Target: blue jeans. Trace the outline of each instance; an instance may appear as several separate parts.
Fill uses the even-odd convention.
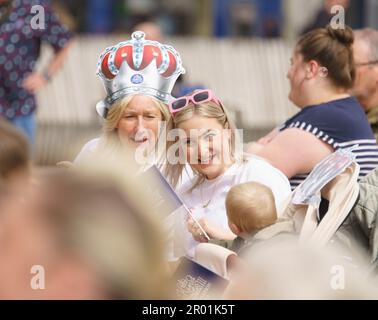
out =
[[[30,144],[30,145],[34,145],[35,139],[35,133],[36,129],[35,116],[34,114],[31,114],[27,116],[20,116],[10,120],[11,123],[21,131],[22,131],[27,138]]]

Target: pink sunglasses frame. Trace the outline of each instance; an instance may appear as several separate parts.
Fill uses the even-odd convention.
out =
[[[194,92],[192,95],[188,96],[183,96],[175,99],[168,105],[170,113],[171,113],[173,117],[177,112],[179,112],[188,106],[188,105],[191,101],[194,105],[197,105],[211,101],[213,101],[219,105],[223,108],[223,107],[220,101],[215,95],[212,90],[208,89],[204,89]],[[194,96],[198,95],[196,94],[206,93],[204,92],[208,93],[208,98],[199,102],[194,101]],[[173,104],[177,101],[182,100],[185,99],[186,101],[185,105],[182,107],[175,109],[173,108]]]

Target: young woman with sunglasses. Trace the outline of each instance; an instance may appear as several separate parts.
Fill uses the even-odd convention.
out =
[[[219,239],[232,239],[236,236],[229,230],[225,207],[225,198],[228,191],[232,186],[249,181],[259,182],[271,188],[275,197],[276,206],[280,211],[290,194],[290,185],[284,174],[264,160],[255,156],[245,157],[242,150],[242,146],[238,149],[240,142],[235,126],[229,117],[225,108],[211,90],[199,90],[190,95],[176,99],[169,106],[172,116],[174,129],[178,131],[177,140],[174,145],[179,145],[178,149],[172,148],[173,142],[168,149],[168,156],[167,175],[174,185],[181,177],[185,165],[189,164],[194,173],[194,177],[181,186],[177,191],[210,238]],[[174,251],[191,256],[197,243],[208,241],[194,220],[178,217],[179,221],[176,225],[181,229],[175,233],[180,235],[182,247]],[[170,160],[180,152],[183,156],[179,164],[171,164]]]
[[[364,176],[378,165],[378,148],[372,131],[361,106],[356,99],[348,94],[348,90],[353,86],[356,74],[352,46],[354,39],[353,32],[350,28],[334,30],[329,26],[325,28],[317,29],[306,34],[300,39],[295,47],[291,60],[291,66],[287,75],[291,88],[289,97],[292,102],[302,110],[284,123],[284,124],[256,143],[250,144],[246,150],[268,160],[288,177],[293,188],[299,185],[318,162],[337,149],[355,146],[356,161],[360,166],[360,177]]]

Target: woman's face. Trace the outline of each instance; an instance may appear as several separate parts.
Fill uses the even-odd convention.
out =
[[[186,149],[187,161],[194,170],[206,176],[207,179],[214,179],[221,175],[232,163],[230,145],[230,130],[224,129],[222,125],[214,118],[208,118],[203,116],[195,115],[192,118],[183,122],[178,125],[179,129],[183,130],[184,136],[180,138],[181,145]]]
[[[162,120],[162,115],[159,109],[156,105],[151,97],[139,95],[137,95],[132,98],[124,112],[117,126],[117,130],[118,136],[121,142],[122,143],[135,148],[145,144],[152,146],[154,146],[158,138],[159,125]]]
[[[289,98],[293,103],[299,107],[304,106],[303,99],[303,94],[302,90],[303,84],[306,78],[306,65],[303,60],[302,56],[295,50],[294,51],[290,60],[290,67],[287,76],[290,82],[290,89]]]

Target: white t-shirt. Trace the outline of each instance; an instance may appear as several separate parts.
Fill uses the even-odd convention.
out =
[[[255,156],[250,156],[246,162],[232,165],[222,176],[212,180],[205,180],[204,182],[189,193],[187,192],[193,184],[195,177],[177,189],[177,192],[196,218],[206,218],[211,223],[229,231],[225,203],[226,196],[231,187],[246,182],[258,182],[265,185],[271,189],[274,196],[278,214],[283,210],[291,193],[290,183],[285,175],[266,161]],[[178,251],[189,256],[193,256],[194,252],[194,247],[198,244],[187,230],[185,220],[182,215],[177,215],[176,219],[180,219],[179,223],[175,223],[177,229],[177,226],[183,230],[175,230],[175,235],[182,235],[187,239],[175,239],[174,243],[185,243],[185,249],[174,248],[176,258]],[[202,206],[209,203],[205,208]]]

